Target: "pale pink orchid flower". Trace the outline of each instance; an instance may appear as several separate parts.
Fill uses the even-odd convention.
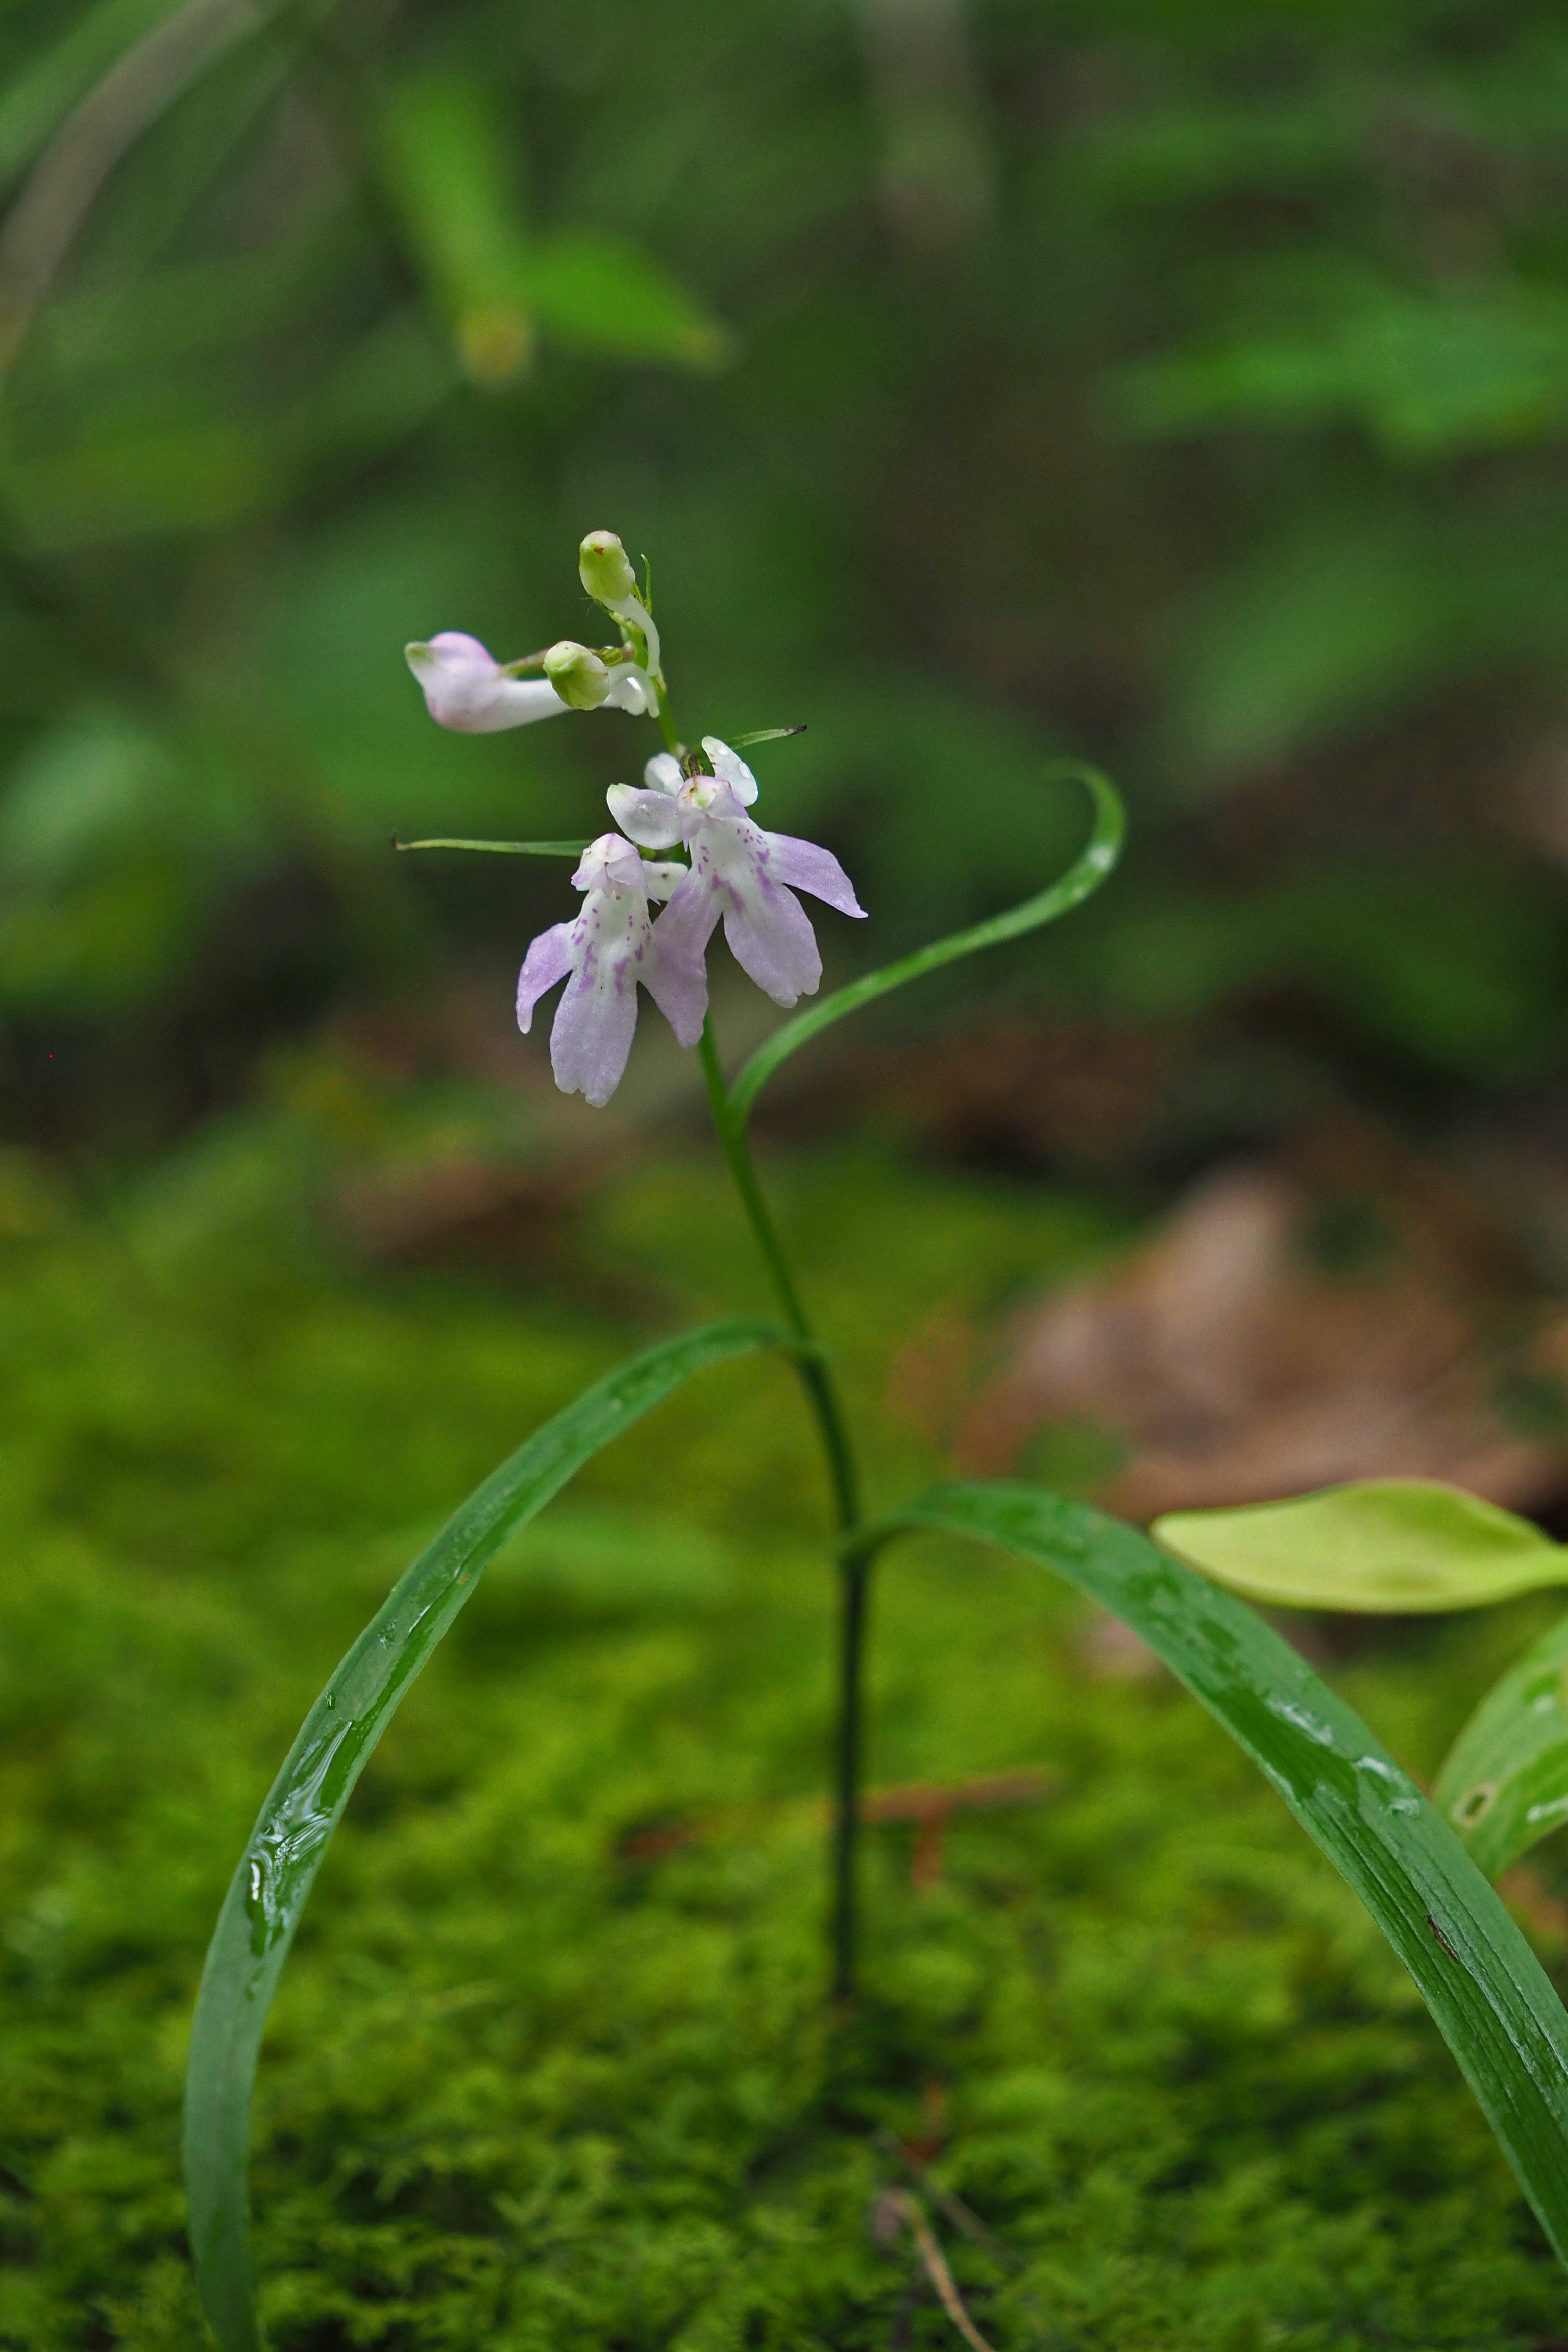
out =
[[[746,973],[777,1003],[787,1008],[819,987],[822,965],[811,921],[794,892],[802,889],[851,918],[865,919],[848,877],[832,853],[798,837],[764,832],[746,814],[759,790],[748,766],[730,746],[711,736],[701,739],[714,773],[685,777],[675,756],[664,752],[647,761],[644,786],[613,785],[606,795],[612,814],[628,839],[651,851],[685,843],[691,865],[672,888],[656,929],[667,969],[700,971],[709,940],[721,917],[730,949]]]
[[[706,981],[700,958],[668,958],[649,913],[648,898],[664,899],[688,877],[680,864],[646,860],[617,833],[606,833],[588,846],[572,880],[585,896],[576,919],[556,925],[531,942],[518,982],[517,1015],[520,1030],[528,1033],[540,995],[569,974],[552,1029],[551,1055],[556,1083],[564,1093],[582,1092],[590,1105],[604,1107],[624,1075],[637,1023],[638,983],[647,988],[685,1048],[697,1044],[708,1007]]]
[[[406,661],[423,692],[430,715],[442,726],[459,732],[486,733],[514,728],[564,712],[569,707],[547,678],[515,677],[478,639],[460,632],[443,632],[426,642],[416,641],[404,648]],[[601,707],[645,716],[658,707],[651,682],[641,668],[631,663],[615,666],[610,688]]]

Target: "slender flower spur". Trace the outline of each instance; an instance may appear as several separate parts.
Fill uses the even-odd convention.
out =
[[[699,964],[721,916],[730,947],[743,970],[774,1002],[786,1008],[817,989],[823,968],[811,922],[795,893],[802,888],[848,917],[865,918],[848,877],[831,852],[798,837],[763,832],[745,813],[757,798],[758,786],[747,764],[720,738],[701,739],[711,772],[686,772],[673,754],[658,754],[647,764],[644,788],[615,785],[606,796],[613,814],[627,837],[649,851],[686,844],[691,866],[672,891],[658,927],[661,944],[672,967]]]
[[[577,708],[605,707],[643,716],[658,707],[655,691],[644,669],[630,661],[609,669],[585,648],[565,643],[537,660],[542,667],[555,662],[569,690],[563,698],[549,676],[521,677],[517,665],[501,666],[478,639],[460,632],[444,632],[426,642],[416,641],[405,647],[405,657],[423,692],[429,713],[440,725],[458,732],[484,733],[512,729]],[[601,673],[604,691],[586,702],[574,681],[595,671]]]
[[[528,1033],[539,997],[563,977],[571,975],[554,1019],[551,1041],[552,1064],[558,1086],[566,1093],[580,1091],[595,1108],[605,1105],[624,1074],[636,1026],[638,982],[647,989],[684,1047],[693,1046],[700,1034],[707,1006],[707,987],[701,963],[667,958],[649,915],[648,898],[665,898],[687,877],[684,866],[646,860],[618,834],[606,833],[589,845],[572,880],[586,895],[578,916],[539,935],[530,946],[518,981],[518,1026]]]

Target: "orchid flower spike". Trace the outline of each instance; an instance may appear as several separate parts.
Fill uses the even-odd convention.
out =
[[[708,1007],[706,981],[700,959],[667,959],[648,909],[648,898],[666,899],[688,874],[682,865],[644,860],[621,835],[607,832],[589,845],[572,880],[585,896],[576,919],[556,925],[531,942],[518,980],[517,1015],[520,1030],[528,1033],[539,997],[563,976],[570,976],[552,1024],[550,1053],[556,1083],[564,1093],[582,1092],[592,1106],[602,1107],[610,1099],[626,1066],[637,1021],[638,982],[647,988],[685,1048],[697,1044]]]
[[[546,677],[521,677],[496,661],[480,641],[461,632],[445,632],[426,642],[415,641],[405,648],[405,659],[422,690],[431,716],[442,726],[459,732],[486,733],[514,728],[559,714],[573,707]],[[647,677],[640,667],[627,662],[606,671],[607,685],[598,705],[642,716],[657,708],[657,698]]]
[[[721,916],[729,946],[743,970],[775,1003],[786,1007],[816,990],[821,979],[821,961],[812,925],[795,891],[802,888],[847,916],[864,918],[849,879],[832,853],[800,838],[763,832],[746,814],[759,790],[751,771],[735,751],[715,737],[702,739],[713,773],[686,776],[673,754],[658,754],[647,764],[644,788],[613,785],[606,799],[618,824],[630,840],[653,851],[685,842],[691,864],[671,890],[656,930],[665,966],[688,974],[700,970],[709,940]]]

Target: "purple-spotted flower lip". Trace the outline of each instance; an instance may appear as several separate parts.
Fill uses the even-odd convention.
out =
[[[561,714],[570,708],[546,677],[519,676],[493,657],[479,639],[461,632],[443,632],[427,641],[414,641],[405,647],[405,656],[425,697],[427,709],[437,723],[456,732],[482,733],[505,730]],[[614,667],[611,686],[600,708],[621,709],[634,715],[647,715],[658,707],[652,682],[639,667],[630,662]]]
[[[553,1019],[551,1041],[552,1064],[557,1084],[564,1093],[581,1091],[595,1108],[605,1105],[624,1075],[637,1024],[638,984],[647,989],[685,1047],[696,1045],[707,1011],[707,985],[701,964],[668,958],[648,911],[648,898],[667,898],[687,875],[684,866],[644,859],[622,835],[607,832],[586,848],[572,880],[584,899],[576,919],[554,926],[531,941],[518,979],[518,1026],[527,1033],[539,998],[563,977],[568,982]]]
[[[644,849],[655,851],[685,843],[691,866],[673,890],[657,929],[667,961],[673,965],[700,968],[713,929],[722,919],[728,943],[738,962],[773,1001],[787,1008],[820,985],[821,961],[812,925],[795,893],[803,888],[849,917],[864,918],[848,877],[833,854],[798,837],[765,833],[746,814],[759,790],[747,764],[722,740],[706,736],[701,742],[713,772],[687,776],[674,755],[661,752],[647,763],[644,786],[613,785],[605,797],[622,832]]]

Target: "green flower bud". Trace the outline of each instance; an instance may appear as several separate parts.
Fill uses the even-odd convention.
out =
[[[637,583],[634,570],[618,536],[606,530],[589,533],[580,544],[580,576],[584,587],[596,601],[612,609],[637,593]]]
[[[576,710],[593,710],[604,703],[611,688],[611,674],[605,664],[588,648],[573,641],[561,641],[550,648],[542,661],[545,676],[563,702]]]

